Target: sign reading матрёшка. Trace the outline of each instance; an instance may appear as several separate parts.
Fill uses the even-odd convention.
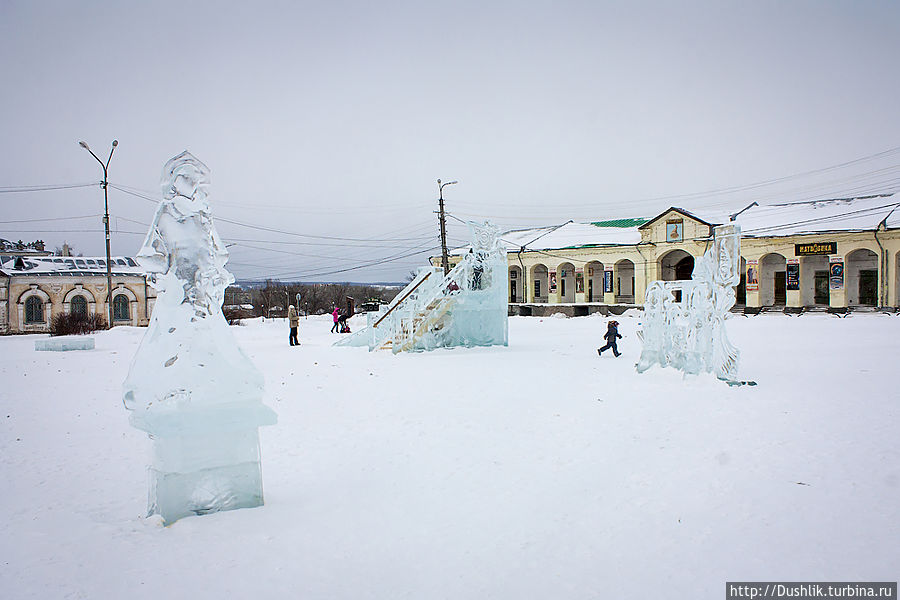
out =
[[[820,242],[818,243],[795,244],[795,256],[826,255],[837,254],[837,242]]]

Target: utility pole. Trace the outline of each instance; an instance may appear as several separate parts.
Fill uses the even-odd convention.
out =
[[[118,143],[117,140],[113,140],[111,150],[108,158],[105,164],[95,155],[86,142],[80,140],[79,145],[90,153],[97,161],[101,165],[103,172],[103,180],[100,185],[104,191],[104,216],[103,220],[105,228],[106,262],[107,282],[107,295],[106,300],[108,316],[108,328],[112,328],[113,324],[113,309],[111,293],[111,272],[110,239],[108,200],[108,166],[114,151]]]
[[[457,184],[457,181],[452,181],[442,184],[439,178],[437,182],[439,186],[439,220],[442,251],[442,265],[444,272],[444,276],[448,275],[450,271],[447,245],[446,234],[446,223],[444,206],[444,202],[442,194],[443,187],[450,185]]]

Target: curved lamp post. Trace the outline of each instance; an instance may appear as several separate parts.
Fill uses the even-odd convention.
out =
[[[103,171],[103,180],[100,185],[104,191],[104,216],[103,220],[105,228],[106,256],[107,288],[107,296],[106,300],[108,316],[108,328],[112,328],[113,324],[113,310],[111,292],[111,269],[110,246],[109,213],[108,215],[108,166],[115,148],[118,144],[117,140],[113,140],[111,150],[108,158],[105,164],[90,148],[87,143],[83,141],[79,141],[79,145],[90,153],[97,161],[100,164]]]

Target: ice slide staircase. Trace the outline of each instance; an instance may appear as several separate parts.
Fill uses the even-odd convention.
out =
[[[389,349],[394,352],[430,349],[437,344],[435,338],[440,336],[441,330],[448,326],[453,316],[453,308],[458,302],[464,286],[470,286],[477,268],[470,253],[444,277],[442,268],[432,267],[421,268],[414,279],[397,295],[397,299],[382,312],[371,316],[368,329],[369,349]]]

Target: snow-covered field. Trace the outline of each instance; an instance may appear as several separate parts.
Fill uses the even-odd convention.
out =
[[[129,425],[119,390],[143,330],[123,327],[97,334],[95,351],[34,352],[35,336],[0,337],[0,598],[282,598],[321,599],[720,598],[726,581],[896,581],[900,562],[900,396],[897,383],[900,317],[871,314],[842,319],[816,314],[797,317],[770,315],[729,320],[729,336],[743,352],[741,374],[760,385],[731,388],[708,376],[685,378],[669,368],[636,375],[638,316],[620,318],[622,358],[596,354],[607,321],[599,316],[568,319],[510,318],[510,347],[444,350],[408,356],[331,346],[330,316],[301,320],[299,348],[289,348],[285,321],[251,321],[233,331],[267,379],[267,403],[279,413],[279,425],[261,429],[266,506],[184,519],[165,529],[157,517],[145,518],[150,440]]]

